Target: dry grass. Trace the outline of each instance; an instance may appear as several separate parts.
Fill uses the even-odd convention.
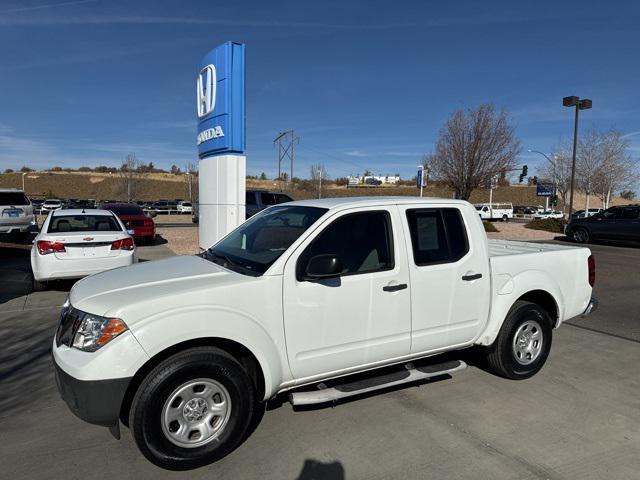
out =
[[[25,186],[28,194],[35,197],[86,198],[103,199],[123,199],[123,194],[119,192],[116,174],[85,172],[31,172],[26,175]],[[152,173],[145,176],[138,195],[140,200],[156,200],[162,198],[188,198],[187,184],[184,175],[174,175],[166,173]],[[331,183],[323,186],[322,196],[329,197],[386,195],[417,196],[420,192],[413,186],[354,188],[339,187]],[[493,191],[493,201],[498,202],[511,202],[515,205],[542,205],[545,200],[535,195],[535,186],[514,185],[506,187],[500,187]],[[284,191],[295,199],[303,199],[317,197],[317,190],[296,188],[283,182],[268,180],[263,181],[247,179],[247,188]],[[9,174],[0,174],[0,188],[21,188],[22,174],[17,172]],[[430,186],[424,189],[424,195],[432,197],[452,198],[452,191],[444,187]],[[470,201],[474,203],[489,202],[489,190],[480,189],[473,192]],[[583,194],[577,193],[574,202],[576,210],[585,207],[585,198]],[[602,202],[591,196],[590,207],[600,207]],[[629,203],[629,201],[613,197],[611,205]]]
[[[156,233],[167,241],[167,247],[178,255],[190,255],[198,253],[200,251],[198,243],[198,228],[181,228],[174,227],[170,228],[157,228]]]

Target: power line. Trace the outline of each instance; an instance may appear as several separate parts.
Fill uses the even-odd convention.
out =
[[[294,170],[294,164],[295,154],[294,147],[296,143],[299,143],[299,137],[296,137],[293,129],[287,131],[281,132],[278,135],[273,141],[275,146],[277,142],[278,150],[278,178],[281,178],[282,172],[282,161],[287,157],[290,161],[290,173],[288,181],[289,181],[293,178]]]

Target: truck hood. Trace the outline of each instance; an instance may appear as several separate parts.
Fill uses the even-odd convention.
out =
[[[90,276],[76,283],[71,291],[69,300],[74,307],[86,312],[108,316],[122,316],[127,310],[144,308],[149,315],[155,311],[154,306],[162,298],[165,304],[168,297],[181,295],[186,292],[193,294],[204,290],[209,291],[223,285],[240,284],[256,279],[226,269],[200,257],[194,256],[178,256],[167,259],[140,263],[130,266],[118,268]]]

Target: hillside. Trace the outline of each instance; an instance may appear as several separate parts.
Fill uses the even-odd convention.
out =
[[[29,172],[25,177],[25,188],[28,195],[37,198],[53,197],[66,198],[121,199],[126,198],[116,176],[105,173],[81,172]],[[147,174],[141,182],[137,199],[142,200],[156,200],[162,198],[188,198],[187,178],[184,174],[178,175],[163,173]],[[323,186],[322,196],[326,197],[388,195],[414,196],[420,192],[413,186],[360,188],[346,188],[330,183]],[[535,195],[536,190],[534,186],[513,185],[506,187],[500,187],[493,191],[493,202],[511,202],[515,205],[542,205],[545,201]],[[283,191],[287,193],[295,199],[311,198],[317,196],[317,190],[292,189],[285,183],[272,180],[262,180],[247,179],[247,187]],[[0,188],[21,188],[22,174],[18,173],[0,174]],[[424,196],[452,198],[452,191],[443,187],[431,186],[424,189]],[[470,199],[471,203],[489,202],[489,190],[475,190]],[[576,193],[575,209],[584,208],[585,200],[583,193]],[[602,203],[596,198],[591,196],[590,203],[591,207],[599,207]],[[614,198],[611,203],[613,205],[630,202],[619,198]],[[194,197],[197,196],[197,185],[194,184]]]

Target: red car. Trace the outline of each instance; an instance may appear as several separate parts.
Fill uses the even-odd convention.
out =
[[[116,214],[125,225],[128,230],[133,230],[133,236],[136,244],[140,245],[145,244],[152,244],[155,239],[155,224],[152,218],[147,217],[141,208],[135,204],[123,203],[107,203],[101,205],[100,208],[111,211]]]

